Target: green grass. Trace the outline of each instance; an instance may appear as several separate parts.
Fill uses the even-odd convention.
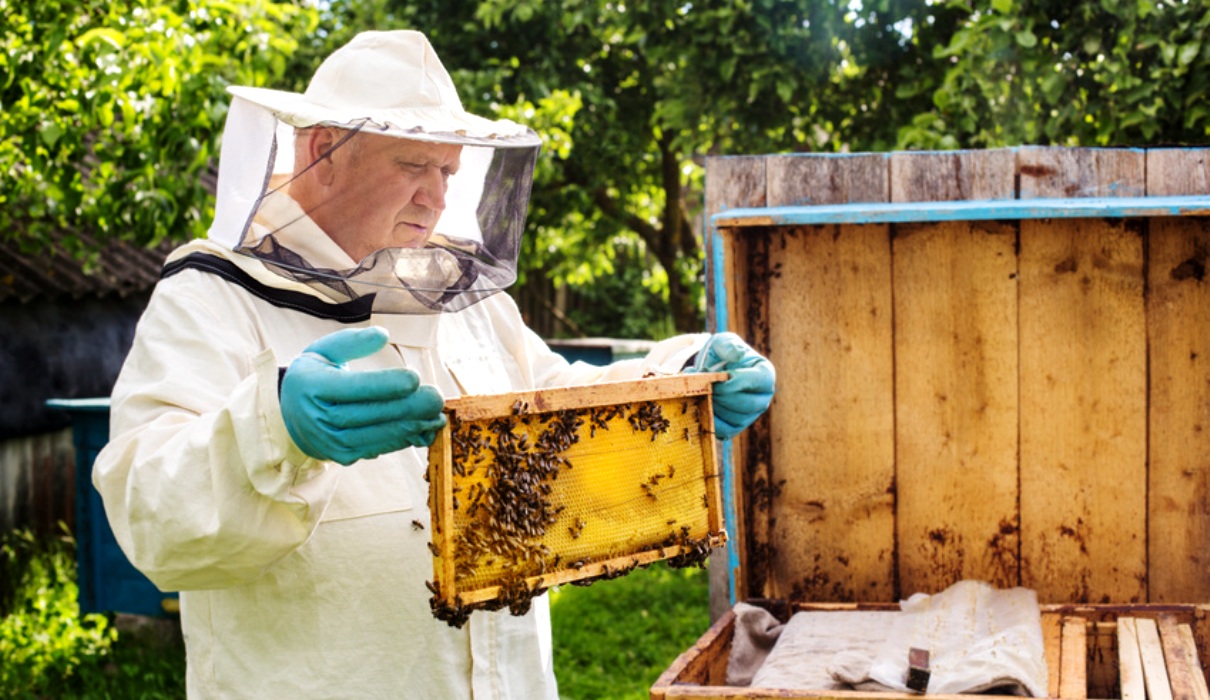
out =
[[[662,672],[708,628],[708,575],[701,569],[673,569],[659,563],[649,568],[635,571],[624,578],[596,583],[588,587],[564,586],[551,593],[556,677],[559,681],[561,697],[571,700],[624,699],[647,699],[650,687]]]
[[[0,684],[0,697],[22,700],[62,699],[163,700],[184,698],[184,650],[178,634],[168,633],[163,625],[116,628],[111,616],[79,614],[73,539],[66,533],[54,538],[35,538],[27,532],[15,532],[0,539]],[[708,627],[708,585],[704,569],[674,569],[660,563],[620,578],[583,587],[567,585],[551,592],[555,663],[561,698],[566,700],[645,699],[654,680]]]

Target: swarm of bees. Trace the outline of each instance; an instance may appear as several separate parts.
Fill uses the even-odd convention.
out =
[[[525,402],[517,401],[508,415],[477,421],[463,421],[451,412],[449,438],[454,478],[453,508],[458,526],[452,533],[454,584],[474,579],[482,567],[505,572],[491,583],[500,587],[495,599],[466,603],[459,594],[443,596],[440,582],[429,582],[432,614],[456,628],[464,625],[473,611],[508,609],[517,616],[529,611],[532,599],[547,589],[545,575],[567,568],[578,570],[594,561],[583,559],[565,562],[542,541],[556,526],[567,536],[577,540],[588,524],[579,514],[563,514],[565,506],[552,504],[552,487],[560,474],[575,467],[564,453],[580,441],[582,432],[595,438],[597,431],[628,424],[634,432],[650,432],[652,442],[669,430],[671,424],[656,401],[531,413]],[[710,535],[694,540],[687,525],[671,533],[658,547],[662,557],[665,548],[680,546],[684,551],[669,560],[673,566],[703,565],[718,540]],[[598,574],[572,582],[581,585],[625,575],[638,566],[646,566],[636,558],[626,565],[601,565]],[[638,485],[644,495],[654,501],[661,481],[675,476],[675,466],[669,463],[666,473],[653,474]],[[430,545],[437,557],[442,554]]]

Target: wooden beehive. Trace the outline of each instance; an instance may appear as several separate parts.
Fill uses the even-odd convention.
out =
[[[726,556],[711,563],[713,628],[657,681],[651,697],[819,697],[821,693],[723,687],[733,601],[762,601],[780,611],[889,605],[916,592],[935,593],[964,578],[1035,589],[1053,628],[1052,697],[1126,697],[1118,662],[1120,618],[1158,620],[1162,645],[1175,645],[1185,623],[1203,664],[1210,650],[1210,429],[1210,280],[1204,279],[1210,250],[1210,152],[1202,149],[1075,149],[1027,147],[981,151],[714,158],[706,165],[711,319],[717,329],[737,331],[771,359],[778,370],[778,392],[771,410],[724,454],[724,504],[733,527]],[[1174,648],[1168,667],[1173,696],[1202,693],[1204,673]]]
[[[593,385],[451,399],[444,405],[449,422],[428,451],[434,580],[431,584],[434,615],[460,627],[473,610],[508,607],[517,615],[528,609],[530,597],[554,585],[615,577],[662,559],[677,565],[703,564],[711,549],[725,542],[710,387],[727,376],[719,373],[691,373]]]

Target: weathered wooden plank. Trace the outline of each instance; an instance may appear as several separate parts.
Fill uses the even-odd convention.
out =
[[[1062,614],[1055,612],[1042,612],[1041,619],[1045,655],[1048,673],[1048,698],[1059,698],[1059,684],[1061,672],[1062,646]]]
[[[732,209],[715,216],[712,221],[721,228],[761,228],[824,225],[890,224],[959,221],[1014,221],[1036,219],[1126,218],[1147,219],[1162,217],[1210,217],[1210,194],[1193,195],[1164,197],[1051,198],[1045,199],[925,202],[854,203],[827,205],[766,207],[751,209]]]
[[[1117,654],[1117,628],[1116,621],[1109,622],[1089,620],[1087,630],[1088,688],[1088,697],[1093,698],[1118,698],[1119,676],[1116,662]]]
[[[1062,622],[1061,661],[1058,697],[1068,700],[1084,700],[1087,696],[1088,681],[1087,676],[1087,638],[1086,621],[1080,617],[1065,617]]]
[[[1191,672],[1190,661],[1182,638],[1179,631],[1179,623],[1172,614],[1159,614],[1158,619],[1159,634],[1169,682],[1174,700],[1196,700],[1193,677]]]
[[[769,451],[771,412],[760,418],[751,426],[732,439],[732,451],[738,468],[736,476],[740,492],[746,495],[737,507],[743,514],[744,533],[744,575],[737,578],[738,600],[765,596],[766,584],[770,577],[770,528],[773,521],[770,484],[771,455]],[[739,296],[744,302],[743,306],[737,306],[736,315],[740,318],[735,325],[744,329],[744,336],[754,349],[768,357],[772,354],[768,329],[770,325],[769,280],[773,273],[769,252],[775,238],[783,234],[759,229],[754,232],[736,231],[734,237],[743,239],[745,288]]]
[[[886,154],[805,154],[769,156],[767,162],[768,184],[768,206],[839,204],[855,202],[888,202],[888,158]]]
[[[1210,193],[1210,153],[1204,148],[1151,148],[1146,151],[1146,192],[1148,196],[1172,196],[1205,194]]]
[[[766,414],[731,440],[733,462],[736,466],[734,479],[739,493],[745,494],[736,505],[744,535],[742,576],[736,575],[737,600],[764,596],[765,584],[769,577],[769,530],[772,517],[766,493],[770,470],[769,440],[770,416]],[[770,357],[768,280],[771,273],[769,258],[772,232],[763,230],[751,231],[730,230],[727,238],[739,241],[735,246],[736,253],[742,255],[742,277],[744,288],[731,296],[735,301],[735,322],[731,324],[758,352]]]
[[[724,156],[707,158],[705,174],[705,213],[707,221],[711,215],[726,209],[741,207],[758,207],[767,205],[766,196],[766,156]]]
[[[1085,197],[1136,197],[1146,195],[1145,152],[1140,149],[1065,148],[1061,147],[1024,147],[1017,150],[1017,172],[1019,176],[1018,199]]]
[[[1123,617],[1118,620],[1117,634],[1118,646],[1118,665],[1120,676],[1120,696],[1122,700],[1145,700],[1145,685],[1135,619],[1130,617]]]
[[[675,685],[691,685],[700,686],[725,684],[725,672],[729,650],[734,633],[736,615],[729,609],[688,649],[681,653],[653,684],[650,693],[651,700],[660,700],[666,696],[667,689]]]
[[[705,176],[705,200],[704,215],[707,226],[705,241],[707,258],[712,264],[707,265],[707,322],[710,330],[715,330],[719,315],[716,306],[720,296],[720,284],[725,282],[733,303],[742,304],[742,298],[737,298],[743,287],[742,271],[745,257],[730,249],[717,250],[715,233],[708,225],[712,215],[726,209],[742,207],[766,207],[766,158],[762,156],[734,156],[708,158]],[[743,242],[733,237],[726,237],[721,240],[727,249]],[[739,320],[735,315],[736,308],[723,309],[725,318]],[[743,329],[729,328],[738,332]]]
[[[1148,419],[1151,436],[1149,447],[1150,474],[1148,511],[1150,544],[1148,577],[1151,602],[1210,601],[1210,510],[1210,471],[1205,457],[1210,451],[1210,280],[1205,280],[1210,248],[1210,219],[1198,218],[1153,219],[1149,224],[1148,313],[1151,394]]]
[[[742,237],[722,235],[709,226],[710,216],[726,208],[766,206],[766,157],[760,156],[708,157],[705,178],[705,196],[704,219],[707,223],[704,238],[707,261],[706,270],[707,330],[732,330],[747,338],[742,315],[737,312],[746,302],[744,291],[746,287],[746,246]],[[729,474],[723,486],[724,505],[732,540],[726,549],[712,553],[710,561],[710,605],[711,619],[716,620],[730,608],[733,592],[738,600],[746,596],[745,592],[731,590],[731,580],[743,579],[733,568],[742,570],[745,553],[746,522],[742,499],[735,496],[736,486],[734,474]],[[736,456],[743,454],[743,440],[735,441],[728,459],[735,472]]]
[[[1208,688],[1205,673],[1201,663],[1196,640],[1190,624],[1179,624],[1177,629],[1188,660],[1194,694],[1197,700],[1210,700],[1210,688]]]
[[[771,359],[778,368],[778,397],[771,415],[773,468],[767,488],[781,491],[770,502],[776,505],[776,528],[772,534],[774,578],[766,595],[800,601],[894,600],[894,427],[890,243],[886,226],[826,227],[794,229],[769,251],[781,267],[778,275],[769,281],[769,298]],[[762,494],[749,494],[749,501],[759,502]]]
[[[952,222],[896,227],[893,243],[894,271],[896,445],[899,573],[903,594],[939,591],[962,579],[980,579],[1005,588],[1018,584],[1018,477],[1016,451],[1018,436],[1018,373],[1016,228],[999,223]]]
[[[1147,381],[1142,238],[1135,227],[1108,220],[1069,220],[1060,222],[1024,221],[1020,223],[1021,469],[1022,584],[1036,589],[1042,602],[1133,602],[1146,600],[1146,413]]]
[[[746,458],[758,468],[751,473],[748,507],[774,517],[751,519],[773,524],[768,535],[769,548],[751,555],[767,557],[772,571],[762,594],[801,600],[893,599],[893,466],[890,334],[889,245],[886,226],[782,229],[767,242],[767,303],[748,312],[749,319],[767,320],[763,333],[779,376],[778,405],[769,414],[769,434],[749,436],[753,447]],[[767,168],[769,205],[882,202],[888,199],[887,157],[883,154],[769,156]],[[832,376],[840,393],[826,398],[819,376],[849,374],[849,379]],[[856,307],[866,320],[846,319]],[[832,403],[847,406],[841,413],[832,413]],[[771,465],[766,473],[759,470],[762,460]],[[820,518],[820,527],[803,527]]]
[[[1015,199],[1015,152],[1012,148],[1011,149],[967,150],[944,152],[895,152],[890,155],[891,202],[908,202]]]
[[[1150,618],[1136,618],[1136,626],[1142,664],[1148,698],[1152,700],[1172,700],[1173,696],[1156,621]]]

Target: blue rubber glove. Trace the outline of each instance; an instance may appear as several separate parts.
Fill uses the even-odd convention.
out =
[[[389,339],[385,328],[372,327],[337,331],[314,342],[290,365],[281,381],[280,404],[286,427],[292,439],[305,454],[317,459],[337,462],[343,465],[409,447],[430,445],[446,422],[442,398],[434,387],[421,385],[415,372],[404,369],[357,371],[346,369],[345,362],[371,355],[384,347]]]
[[[752,423],[768,409],[774,394],[775,372],[773,365],[765,358],[756,352],[734,333],[719,333],[711,336],[697,355],[692,367],[686,368],[685,372],[729,372],[729,379],[712,384],[714,423],[717,439],[730,439]]]

